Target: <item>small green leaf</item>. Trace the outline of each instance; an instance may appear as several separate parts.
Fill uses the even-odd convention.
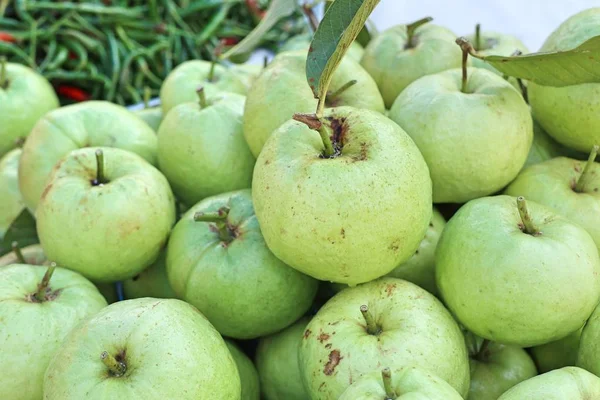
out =
[[[504,74],[534,82],[541,85],[559,87],[589,83],[600,82],[600,35],[588,40],[579,46],[571,50],[545,53],[534,53],[518,56],[503,57],[499,56],[481,56],[472,50],[470,54],[488,63]]]
[[[355,40],[357,42],[362,46],[366,47],[371,40],[379,33],[373,21],[369,19],[365,24]],[[327,0],[325,4],[325,12],[330,7],[334,0]]]
[[[6,232],[4,237],[0,245],[0,255],[4,255],[12,250],[12,244],[14,241],[18,242],[20,248],[39,243],[36,228],[36,221],[27,209],[24,209],[11,224]]]
[[[319,99],[319,105],[316,116],[321,117],[326,95],[334,72],[351,44],[360,32],[369,16],[380,0],[335,0],[328,8],[313,38],[306,63],[306,71],[307,79],[315,97]]]
[[[265,34],[282,19],[292,15],[298,7],[296,0],[273,0],[270,5],[264,17],[252,32],[236,45],[220,57],[222,59],[228,59],[232,56],[249,52],[255,49]]]

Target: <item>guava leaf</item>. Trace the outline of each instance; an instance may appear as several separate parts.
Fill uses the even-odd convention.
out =
[[[255,49],[265,34],[282,19],[292,15],[298,6],[297,1],[295,0],[273,0],[270,5],[264,17],[258,25],[241,41],[221,56],[220,59],[227,59],[235,55],[249,52]]]
[[[22,211],[11,224],[6,232],[2,241],[0,244],[0,255],[4,255],[12,250],[12,242],[16,241],[21,248],[25,247],[29,245],[39,243],[36,228],[36,221],[27,209],[23,209]]]
[[[315,97],[323,101],[325,97],[334,72],[351,44],[362,29],[369,16],[380,0],[335,0],[328,8],[313,38],[307,59],[306,68],[307,79]]]
[[[525,55],[504,57],[500,56],[480,56],[474,53],[472,55],[488,63],[504,74],[534,82],[541,85],[559,87],[589,83],[600,82],[600,35],[588,40],[576,48],[565,51],[525,54]]]
[[[365,48],[368,44],[378,33],[377,29],[374,22],[368,19],[355,40],[357,42]],[[325,4],[325,12],[329,7],[335,0],[327,0]]]

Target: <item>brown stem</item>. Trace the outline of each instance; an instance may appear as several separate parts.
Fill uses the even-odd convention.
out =
[[[467,63],[468,57],[474,50],[472,46],[467,39],[461,37],[456,39],[456,42],[460,47],[462,51],[462,77],[461,92],[467,93],[467,85],[468,81],[467,70]]]
[[[302,9],[309,22],[311,28],[314,33],[318,29],[319,23],[317,18],[313,10],[313,5],[307,4],[302,5]]]
[[[46,300],[46,294],[49,284],[51,278],[56,268],[56,263],[51,263],[38,286],[37,290],[34,296],[37,301],[42,302]]]
[[[315,114],[295,113],[293,119],[299,122],[306,124],[310,129],[318,131],[322,140],[324,147],[324,151],[323,156],[326,158],[332,157],[335,153],[331,139],[331,130],[329,126],[321,121]]]
[[[523,226],[523,232],[527,234],[534,235],[539,235],[540,231],[534,224],[530,214],[527,205],[526,200],[523,196],[517,197],[517,205]]]
[[[574,190],[579,193],[583,192],[586,185],[592,174],[591,173],[592,166],[593,166],[599,149],[599,145],[594,145],[590,154],[588,160],[581,175],[578,179],[575,186]]]
[[[407,42],[405,46],[405,49],[411,48],[415,47],[413,42],[414,34],[416,30],[416,29],[425,24],[432,21],[434,19],[431,17],[426,17],[406,25],[407,38]]]

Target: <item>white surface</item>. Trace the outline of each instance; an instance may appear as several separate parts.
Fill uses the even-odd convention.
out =
[[[531,52],[538,51],[548,35],[566,19],[570,16],[585,9],[593,7],[600,7],[600,0],[420,0],[382,0],[371,16],[378,29],[382,30],[391,26],[414,21],[426,16],[434,17],[433,23],[445,26],[460,36],[473,32],[476,23],[481,23],[482,31],[496,31],[513,35],[521,39]]]

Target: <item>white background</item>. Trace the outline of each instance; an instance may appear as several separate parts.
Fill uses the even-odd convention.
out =
[[[476,23],[481,23],[484,31],[491,30],[514,35],[521,39],[531,52],[538,51],[546,38],[558,25],[571,15],[588,8],[595,7],[600,7],[600,0],[382,0],[370,17],[381,30],[397,24],[408,23],[426,16],[434,17],[433,23],[446,26],[459,36],[471,33]]]

